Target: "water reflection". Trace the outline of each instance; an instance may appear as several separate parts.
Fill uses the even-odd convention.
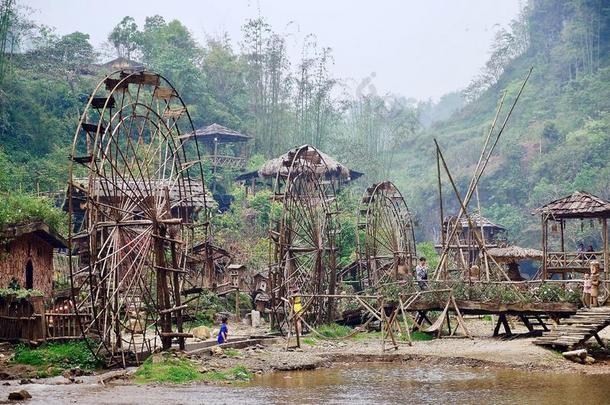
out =
[[[341,364],[331,368],[312,371],[275,373],[256,377],[254,381],[244,386],[194,384],[182,386],[149,386],[129,385],[106,387],[84,384],[50,386],[33,384],[24,386],[32,395],[29,405],[39,404],[50,405],[71,403],[80,405],[87,404],[135,404],[139,405],[180,404],[207,404],[211,403],[230,404],[284,404],[288,403],[309,404],[378,404],[427,403],[443,404],[448,403],[473,404],[579,404],[583,403],[594,404],[610,403],[610,375],[592,376],[568,374],[535,373],[517,370],[503,370],[479,368],[430,366],[419,363],[358,363],[354,364]],[[0,403],[17,387],[0,387]]]
[[[280,373],[258,377],[254,383],[256,390],[265,390],[271,403],[297,402],[306,404],[321,403],[333,404],[338,403],[421,403],[517,403],[530,404],[551,403],[556,404],[573,403],[610,403],[610,376],[588,376],[569,374],[532,373],[526,371],[430,366],[418,366],[395,363],[388,364],[358,363],[313,371]]]

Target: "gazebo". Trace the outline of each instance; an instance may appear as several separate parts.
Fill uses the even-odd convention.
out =
[[[305,148],[308,150],[304,154],[305,159],[316,159],[320,158],[324,160],[325,173],[322,173],[326,179],[336,181],[340,184],[346,183],[355,180],[363,175],[363,173],[350,169],[332,157],[312,146],[308,145],[305,145],[292,149],[279,157],[268,160],[258,169],[250,172],[244,173],[235,178],[236,181],[243,181],[247,186],[249,182],[252,190],[254,193],[257,180],[264,180],[271,181],[276,178],[278,173],[284,176],[288,174],[289,166],[286,162],[291,162],[293,157],[296,152]]]
[[[252,136],[238,132],[215,123],[211,125],[198,129],[193,133],[186,134],[182,138],[187,138],[197,137],[205,146],[205,158],[210,160],[214,171],[218,167],[228,168],[240,170],[244,170],[247,162],[247,143],[252,137]]]
[[[605,279],[607,278],[607,264],[609,263],[608,218],[610,218],[610,202],[589,193],[581,191],[577,191],[570,195],[553,201],[535,210],[533,214],[540,214],[542,225],[542,240],[543,256],[542,279],[547,279],[548,275],[561,274],[564,279],[565,274],[575,272],[584,273],[589,272],[589,265],[592,260],[599,260]],[[566,251],[565,240],[565,226],[567,220],[589,220],[593,227],[596,221],[601,224],[601,230],[602,248],[595,251]],[[559,241],[560,251],[552,251],[549,247],[549,224],[551,224],[551,229],[559,233]]]

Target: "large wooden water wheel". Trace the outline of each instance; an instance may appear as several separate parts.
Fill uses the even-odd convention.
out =
[[[359,212],[357,237],[361,288],[376,288],[386,283],[397,280],[402,276],[406,276],[416,263],[416,252],[413,223],[411,215],[402,195],[395,185],[389,181],[384,181],[373,185],[367,188],[362,198]]]
[[[278,170],[275,186],[275,199],[282,203],[282,212],[278,222],[272,225],[271,233],[272,247],[270,262],[272,289],[272,303],[276,320],[279,327],[289,311],[288,300],[291,289],[298,287],[304,303],[314,299],[309,311],[313,322],[325,320],[332,317],[333,300],[326,297],[310,297],[322,294],[334,294],[336,285],[336,253],[335,240],[338,229],[336,218],[338,211],[334,183],[328,176],[330,171],[324,159],[316,149],[308,146],[304,146],[291,152],[283,163],[285,170]]]
[[[197,139],[189,136],[194,130],[187,108],[172,85],[159,74],[146,71],[124,70],[109,75],[100,82],[91,95],[81,118],[74,138],[70,168],[69,207],[71,252],[79,252],[80,266],[70,266],[73,297],[82,331],[95,355],[111,362],[139,360],[159,346],[167,350],[175,339],[184,347],[182,316],[186,306],[181,301],[182,278],[186,271],[187,248],[191,245],[196,225],[199,233],[207,234],[206,199],[202,166]]]

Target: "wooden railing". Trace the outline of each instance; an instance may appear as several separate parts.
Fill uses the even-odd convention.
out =
[[[245,169],[246,165],[246,159],[242,157],[231,156],[219,155],[209,155],[204,157],[211,160],[213,166],[228,167],[238,169]]]
[[[548,252],[546,256],[546,265],[547,271],[580,271],[582,272],[589,271],[590,262],[594,260],[599,261],[602,268],[604,268],[603,258],[604,258],[603,252]]]
[[[82,337],[82,334],[78,320],[80,316],[82,324],[90,321],[90,315],[84,314],[67,313],[45,312],[46,338],[48,340],[59,340],[78,339]]]

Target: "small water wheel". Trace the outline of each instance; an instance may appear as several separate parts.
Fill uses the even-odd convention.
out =
[[[416,250],[412,218],[404,199],[401,193],[391,181],[385,181],[368,187],[362,198],[359,211],[357,239],[361,288],[376,288],[385,283],[393,281],[408,274],[416,264]]]
[[[304,146],[290,152],[286,161],[278,172],[275,183],[275,200],[282,203],[282,212],[278,222],[273,224],[270,232],[272,243],[270,262],[272,289],[272,303],[276,321],[284,320],[290,309],[286,300],[292,288],[297,287],[307,303],[309,299],[308,295],[327,294],[334,294],[336,285],[336,253],[335,240],[338,229],[336,218],[338,208],[335,193],[335,186],[329,175],[330,171],[324,159],[316,149],[309,146]],[[314,322],[332,317],[333,299],[315,297],[308,313],[314,314]]]
[[[201,159],[197,139],[189,135],[195,131],[186,107],[174,87],[159,74],[147,71],[123,70],[109,75],[100,82],[91,95],[79,123],[73,142],[70,171],[69,210],[71,252],[79,254],[80,266],[70,264],[73,298],[82,333],[95,355],[112,363],[137,361],[160,346],[167,350],[175,338],[184,347],[183,312],[186,306],[181,301],[181,290],[188,250],[194,236],[195,223],[199,217],[198,233],[207,235],[206,207],[206,197]]]

